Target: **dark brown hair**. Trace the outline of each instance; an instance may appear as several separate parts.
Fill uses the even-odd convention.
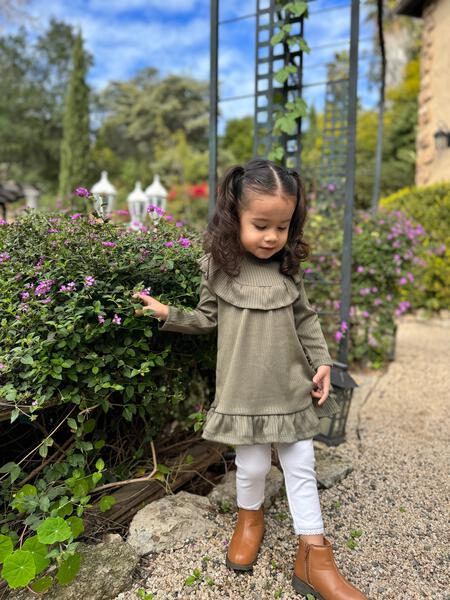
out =
[[[302,240],[307,208],[303,184],[297,172],[280,166],[270,160],[254,159],[242,166],[238,165],[230,167],[220,181],[215,210],[208,224],[204,237],[204,250],[211,253],[213,260],[231,277],[239,274],[239,265],[245,250],[240,241],[240,226],[239,213],[246,208],[252,193],[270,195],[278,195],[295,200],[295,207],[289,227],[287,242],[284,247],[271,258],[280,262],[280,272],[286,275],[298,274],[300,261],[305,261],[309,253],[309,245]]]

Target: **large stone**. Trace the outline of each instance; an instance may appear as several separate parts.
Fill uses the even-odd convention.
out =
[[[209,493],[208,497],[212,504],[221,508],[237,509],[236,500],[236,470],[228,472],[220,483]],[[277,467],[272,465],[269,474],[267,475],[265,489],[265,500],[264,504],[265,510],[269,508],[279,493],[283,483],[283,475]]]
[[[201,538],[217,529],[211,518],[213,514],[212,508],[207,498],[182,491],[174,495],[167,496],[146,506],[135,515],[130,525],[127,542],[141,556],[150,552],[158,552],[168,549],[174,549],[181,547],[187,539]]]
[[[74,581],[67,586],[55,585],[45,595],[45,600],[109,600],[114,598],[120,593],[130,588],[133,583],[131,576],[139,561],[139,557],[135,550],[117,536],[113,541],[92,545],[80,544],[78,549],[82,557],[80,570]],[[24,590],[19,592],[18,590],[12,592],[8,598],[16,600],[35,600],[37,595]]]
[[[335,485],[353,471],[352,463],[320,448],[315,447],[315,457],[316,461],[315,465],[317,480],[319,488],[330,488]]]

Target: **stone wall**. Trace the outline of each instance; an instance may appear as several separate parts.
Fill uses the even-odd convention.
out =
[[[424,23],[421,62],[421,90],[419,96],[419,109],[418,132],[416,144],[417,157],[416,162],[416,185],[426,185],[443,181],[450,181],[450,147],[443,150],[436,150],[435,146],[434,133],[440,128],[445,128],[450,132],[450,0],[432,0],[425,3],[423,14]]]

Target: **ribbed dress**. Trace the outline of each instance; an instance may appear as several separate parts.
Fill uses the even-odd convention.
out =
[[[333,397],[329,396],[324,405],[318,407],[311,395],[313,387],[312,379],[319,365],[333,365],[315,310],[311,308],[305,293],[302,274],[287,277],[279,271],[280,263],[275,260],[260,259],[247,252],[241,262],[239,275],[231,278],[215,264],[210,254],[205,255],[198,261],[201,272],[200,299],[196,308],[190,310],[169,306],[168,318],[158,329],[189,334],[209,333],[217,329],[216,395],[207,414],[202,438],[234,445],[275,442],[292,442],[313,437],[320,431],[319,417],[334,415],[339,409]]]

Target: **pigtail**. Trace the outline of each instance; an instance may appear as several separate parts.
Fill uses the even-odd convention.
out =
[[[303,182],[297,171],[293,169],[286,170],[286,173],[295,181],[296,197],[296,206],[291,221],[287,243],[284,249],[284,254],[280,270],[284,273],[289,274],[297,274],[299,270],[299,263],[306,260],[309,254],[310,250],[308,243],[303,240],[304,226],[307,214],[307,204],[306,195]]]
[[[239,207],[242,200],[242,181],[245,171],[241,165],[235,165],[227,170],[219,184],[215,211],[208,224],[204,237],[204,250],[210,253],[214,261],[230,276],[236,276],[239,272],[239,264],[244,251],[240,242]]]

